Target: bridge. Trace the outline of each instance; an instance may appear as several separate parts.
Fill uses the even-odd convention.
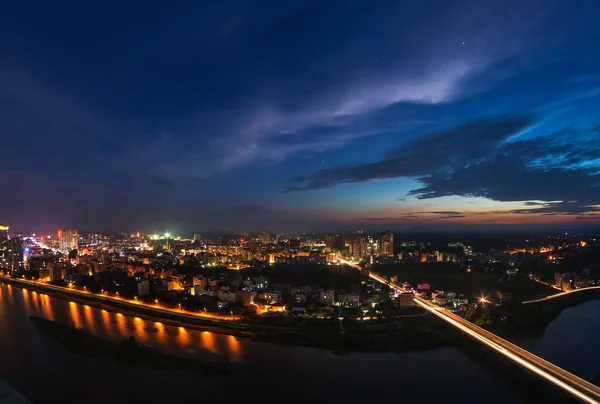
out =
[[[470,337],[527,370],[558,387],[583,402],[594,404],[600,404],[600,387],[593,384],[545,360],[494,334],[437,305],[416,295],[415,303],[421,307]],[[400,292],[408,292],[398,285],[390,282],[379,275],[369,272],[371,278]],[[354,263],[341,259],[339,261],[353,267],[358,270],[363,269]]]
[[[537,303],[571,295],[575,293],[587,291],[592,290],[596,290],[600,289],[600,286],[594,286],[590,287],[587,287],[576,289],[571,290],[559,293],[542,298],[528,301],[524,301],[521,303],[526,304]]]

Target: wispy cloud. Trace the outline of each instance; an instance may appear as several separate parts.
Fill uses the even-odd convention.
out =
[[[527,116],[518,116],[514,117],[496,117],[466,123],[458,127],[445,131],[423,136],[405,145],[392,149],[385,159],[370,163],[324,169],[313,174],[302,183],[294,181],[285,188],[285,192],[316,189],[332,187],[344,183],[366,182],[378,179],[384,179],[402,177],[416,177],[439,171],[443,174],[451,170],[465,165],[477,163],[491,153],[495,153],[495,148],[508,137],[532,124],[532,118]]]

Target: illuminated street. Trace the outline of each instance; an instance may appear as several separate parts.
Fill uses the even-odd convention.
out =
[[[134,309],[142,307],[159,315],[166,314],[179,317],[183,319],[200,319],[212,321],[237,321],[241,317],[233,315],[219,315],[208,313],[195,313],[183,310],[167,308],[156,305],[147,304],[137,300],[133,301],[116,296],[100,295],[94,294],[88,291],[62,287],[21,279],[16,279],[0,275],[12,281],[28,285],[35,285],[36,288],[52,290],[77,296],[91,297],[96,300],[101,301],[114,301],[120,304],[132,307]]]

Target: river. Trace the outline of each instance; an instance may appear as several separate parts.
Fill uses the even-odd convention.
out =
[[[505,371],[514,367],[499,360],[498,364],[455,348],[443,348],[421,353],[354,353],[344,356],[337,356],[325,350],[256,342],[227,335],[184,329],[126,316],[55,298],[39,293],[0,283],[0,377],[5,378],[34,403],[106,403],[112,400],[117,402],[200,401],[207,399],[220,399],[224,402],[258,399],[273,402],[301,402],[329,400],[352,402],[386,399],[402,400],[418,399],[420,403],[458,402],[465,403],[525,403],[537,398],[564,398],[552,388],[519,371]],[[29,319],[32,314],[84,329],[96,335],[118,341],[133,335],[140,343],[174,354],[224,364],[230,371],[224,376],[206,377],[188,373],[139,368],[125,368],[99,360],[75,354],[40,334]],[[527,347],[588,378],[600,372],[600,364],[594,362],[600,352],[600,347],[593,344],[600,329],[600,322],[589,320],[600,312],[600,300],[563,311],[541,339],[525,341]]]

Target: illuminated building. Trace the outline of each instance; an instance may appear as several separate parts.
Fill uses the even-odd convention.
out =
[[[353,292],[346,295],[347,299],[347,303],[348,307],[356,308],[360,306],[360,294],[356,293],[357,292]]]
[[[408,308],[413,307],[415,306],[414,299],[414,294],[412,293],[401,293],[397,298],[397,303],[399,308],[403,309],[404,308]]]
[[[97,245],[101,243],[103,239],[103,236],[100,234],[90,234],[88,240],[89,244],[93,245]]]
[[[359,259],[365,257],[367,254],[367,240],[363,237],[358,237],[353,239],[349,243],[349,254],[353,257]]]
[[[259,234],[259,241],[263,244],[269,244],[271,241],[271,235],[268,231],[264,231],[260,236]]]
[[[23,268],[24,259],[23,252],[23,247],[21,239],[17,237],[13,237],[13,238],[9,240],[5,240],[4,244],[5,260],[7,269],[11,272],[15,272]]]
[[[555,280],[554,284],[557,288],[562,289],[562,274],[560,273],[556,273],[554,274]]]
[[[236,302],[240,303],[244,306],[248,306],[255,303],[253,303],[257,295],[257,292],[253,291],[248,291],[238,290],[236,293]]]
[[[48,274],[51,282],[55,282],[62,281],[64,278],[65,272],[64,270],[61,266],[54,264],[50,265],[48,265]]]
[[[8,239],[8,232],[9,228],[8,226],[0,225],[0,239]]]
[[[332,251],[341,251],[345,250],[345,243],[344,238],[342,234],[334,234],[332,235],[326,235],[326,246]]]
[[[8,269],[8,258],[7,253],[9,240],[8,239],[8,226],[4,226],[0,225],[0,269]]]
[[[69,251],[78,249],[78,234],[77,230],[59,230],[58,233],[59,249],[62,251]]]
[[[334,302],[334,290],[327,290],[321,292],[319,298],[320,304],[328,306],[332,306]]]
[[[258,298],[264,302],[264,303],[272,305],[275,304],[279,303],[281,297],[280,294],[273,292],[266,292],[259,294]]]
[[[379,253],[380,256],[384,256],[391,257],[395,254],[393,253],[394,247],[394,234],[389,231],[385,231],[387,232],[380,233],[378,237]]]
[[[150,295],[150,285],[148,280],[143,280],[137,283],[137,295],[140,296],[146,296]]]

